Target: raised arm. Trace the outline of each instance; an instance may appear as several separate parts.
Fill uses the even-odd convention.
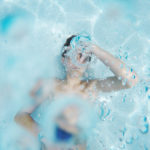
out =
[[[123,62],[119,59],[114,57],[113,55],[99,47],[95,45],[92,45],[92,50],[91,50],[94,55],[99,59],[107,66],[108,66],[110,70],[114,73],[115,76],[114,77],[110,77],[104,80],[96,81],[94,81],[99,89],[106,92],[119,90],[127,88],[130,88],[136,85],[138,81],[138,77],[135,71],[131,68],[130,68]]]

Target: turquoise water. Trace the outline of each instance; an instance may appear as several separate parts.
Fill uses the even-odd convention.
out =
[[[139,84],[134,88],[122,91],[109,93],[100,93],[99,97],[95,103],[96,109],[99,116],[99,121],[88,141],[88,148],[92,150],[149,150],[150,146],[149,142],[150,136],[149,128],[150,118],[150,92],[149,88],[150,82],[150,60],[149,62],[150,52],[150,2],[146,0],[71,0],[57,1],[49,0],[34,0],[30,1],[20,0],[1,0],[0,3],[0,142],[0,150],[21,150],[16,146],[17,140],[23,137],[29,140],[29,135],[15,124],[13,120],[16,113],[23,107],[28,105],[33,102],[29,95],[29,91],[35,83],[37,79],[41,78],[62,77],[61,72],[61,66],[59,62],[59,56],[61,48],[67,37],[73,34],[77,34],[83,32],[89,33],[92,37],[92,41],[122,60],[137,72],[140,78]],[[113,74],[102,63],[97,60],[90,68],[89,73],[92,78],[104,78]],[[30,141],[26,140],[29,149],[34,150],[38,148],[38,143],[31,136]]]

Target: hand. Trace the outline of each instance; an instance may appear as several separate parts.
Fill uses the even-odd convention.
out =
[[[99,48],[100,50],[99,46],[95,45],[97,44],[92,44],[91,46],[91,50],[92,54],[95,54],[95,50],[96,52]]]
[[[90,42],[86,42],[88,43],[84,43],[85,47],[85,49],[82,53],[84,57],[82,58],[82,62],[83,61],[89,57],[94,57],[91,55],[96,55],[98,51],[99,51],[103,50],[98,46],[97,45]]]
[[[79,63],[84,64],[85,64],[85,63],[90,61],[93,54],[95,55],[95,52],[100,48],[98,46],[90,42],[83,42],[81,41],[78,45],[77,44],[75,48],[76,50],[76,57],[77,55],[76,59]]]
[[[100,49],[98,45],[97,47],[97,45],[90,42],[84,42],[83,47],[85,48],[81,51],[83,51],[87,54],[94,54],[94,51]]]

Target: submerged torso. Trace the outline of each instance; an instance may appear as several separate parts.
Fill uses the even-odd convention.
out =
[[[46,110],[48,107],[48,105],[51,105],[51,102],[61,98],[68,95],[81,97],[81,99],[90,101],[94,101],[96,98],[96,91],[95,93],[94,88],[91,84],[89,87],[89,83],[86,81],[80,81],[82,82],[78,85],[70,86],[69,87],[66,80],[60,80],[56,79],[52,81],[44,81],[44,82],[41,88],[40,97],[43,98],[41,97],[45,98],[45,99],[42,105],[35,110],[31,115],[34,120],[40,125],[40,122],[41,124],[43,119],[42,119],[46,112]],[[74,150],[75,148],[75,146],[71,147],[73,148],[69,148],[69,149]],[[61,150],[61,147],[60,149],[57,147],[58,150]],[[47,148],[50,150],[51,150],[51,148]],[[64,149],[67,150],[69,150],[68,149]]]

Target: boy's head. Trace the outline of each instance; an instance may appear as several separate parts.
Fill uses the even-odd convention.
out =
[[[68,38],[67,37],[65,44],[64,42],[63,48],[62,57],[66,58],[65,57],[65,53],[66,55],[67,53],[71,48],[71,41],[74,40],[72,39],[78,35],[73,35],[71,36]],[[89,55],[88,59],[89,63],[91,61],[91,57]],[[82,56],[81,52],[80,55],[81,56]],[[66,50],[65,48],[66,46]]]

